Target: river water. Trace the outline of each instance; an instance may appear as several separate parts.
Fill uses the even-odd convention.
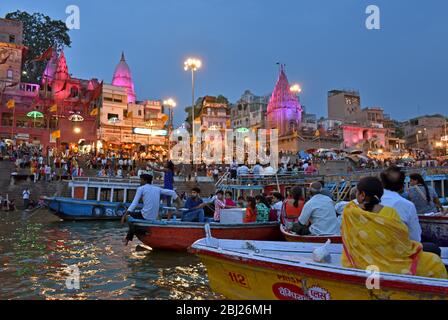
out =
[[[137,239],[126,248],[122,242],[127,230],[127,226],[121,226],[119,222],[63,222],[44,209],[33,213],[10,213],[0,212],[0,299],[212,299],[223,298],[212,292],[208,285],[206,270],[197,257],[186,253],[155,251],[138,251],[135,246],[140,243]],[[67,287],[66,281],[68,276],[76,271],[76,266],[79,270],[79,290]],[[73,287],[73,282],[68,281],[69,287]]]

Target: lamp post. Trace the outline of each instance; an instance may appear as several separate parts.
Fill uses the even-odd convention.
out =
[[[177,105],[177,104],[174,99],[170,98],[164,101],[163,100],[163,104],[167,106],[169,108],[168,133],[168,153],[170,160],[171,158],[171,149],[170,134],[173,127],[173,107],[174,109]]]
[[[192,145],[194,151],[194,139],[195,135],[194,134],[195,106],[195,71],[196,71],[201,68],[202,64],[201,60],[194,58],[188,58],[184,63],[184,70],[187,71],[191,70],[192,84],[192,114],[191,118],[192,122],[191,124],[192,130]]]

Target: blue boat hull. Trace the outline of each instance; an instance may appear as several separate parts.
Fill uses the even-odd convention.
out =
[[[67,220],[120,220],[130,204],[87,200],[82,200],[67,198],[56,197],[54,198],[46,198],[45,201],[50,211],[62,219]]]

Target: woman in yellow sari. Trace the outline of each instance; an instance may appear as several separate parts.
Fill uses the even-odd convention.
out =
[[[447,271],[441,259],[435,254],[423,252],[421,243],[410,240],[408,228],[401,220],[395,209],[380,205],[380,200],[384,192],[380,179],[372,177],[362,178],[357,187],[357,197],[358,205],[354,202],[349,203],[345,209],[343,215],[341,229],[343,243],[342,266],[350,268],[365,269],[369,266],[375,266],[379,268],[380,272],[411,275],[436,278],[447,278]]]

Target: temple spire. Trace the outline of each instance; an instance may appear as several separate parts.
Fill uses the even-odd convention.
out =
[[[120,61],[115,70],[112,82],[112,85],[126,88],[128,99],[128,103],[135,103],[136,97],[131,71],[125,59],[124,51],[122,53]]]

